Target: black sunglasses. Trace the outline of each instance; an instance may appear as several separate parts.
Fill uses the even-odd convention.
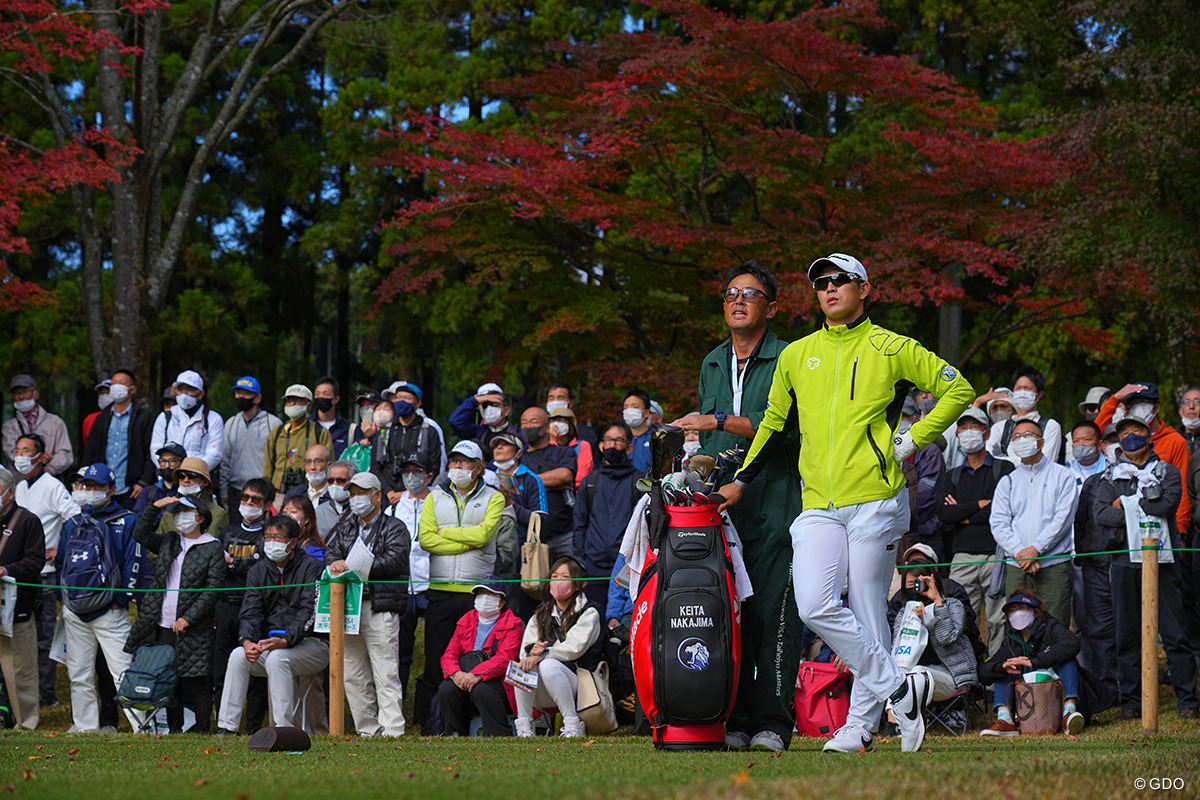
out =
[[[842,287],[854,281],[859,280],[858,276],[852,273],[846,272],[838,272],[828,275],[819,277],[812,282],[813,289],[817,291],[825,291],[831,283],[836,287]]]

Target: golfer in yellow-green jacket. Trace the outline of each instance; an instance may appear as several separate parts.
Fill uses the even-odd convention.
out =
[[[929,698],[931,684],[923,671],[906,676],[892,657],[886,615],[886,594],[895,560],[894,547],[909,525],[909,507],[901,463],[952,425],[975,396],[971,385],[952,366],[911,339],[874,325],[865,314],[865,302],[871,290],[865,267],[853,256],[838,253],[816,260],[807,271],[826,319],[821,329],[789,345],[780,356],[769,394],[769,405],[735,483],[722,489],[729,506],[735,504],[795,426],[803,439],[797,466],[803,482],[802,511],[791,527],[795,594],[800,618],[846,663],[855,677],[847,723],[825,744],[825,751],[854,752],[869,750],[886,702],[891,698],[905,751],[916,751],[925,736],[921,709]],[[940,401],[932,412],[902,435],[897,433],[903,399],[913,387],[930,392]],[[848,586],[849,608],[841,603],[842,586]]]

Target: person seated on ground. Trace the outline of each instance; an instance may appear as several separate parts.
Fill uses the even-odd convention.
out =
[[[936,568],[930,564],[901,568],[904,602],[915,601],[923,603],[914,610],[928,631],[928,641],[915,666],[906,671],[913,688],[894,708],[894,714],[906,714],[912,719],[922,715],[922,709],[930,703],[946,700],[978,681],[976,652],[966,630],[966,623],[970,614],[969,605],[945,593],[943,581]],[[893,651],[901,638],[904,615],[898,614],[893,624]]]
[[[329,664],[329,649],[325,636],[313,633],[316,587],[325,567],[300,547],[300,528],[291,517],[280,515],[268,520],[263,531],[265,559],[258,560],[247,574],[246,588],[239,619],[239,646],[231,650],[228,656],[222,701],[218,716],[218,734],[227,735],[238,731],[251,674],[266,677],[271,700],[272,724],[276,726],[296,726],[301,722],[294,677],[321,674]]]
[[[1003,609],[1006,616],[1004,640],[996,654],[980,668],[980,678],[985,683],[995,683],[994,706],[998,719],[990,728],[980,733],[985,736],[1015,736],[1021,733],[1012,714],[1014,684],[1030,671],[1052,669],[1062,681],[1064,697],[1062,730],[1071,734],[1078,734],[1084,726],[1084,717],[1077,710],[1080,686],[1079,670],[1075,659],[1080,649],[1079,638],[1062,623],[1048,614],[1044,602],[1036,593],[1028,589],[1017,589],[1010,595]]]
[[[213,693],[211,653],[214,637],[218,588],[224,586],[227,570],[223,547],[219,539],[208,532],[214,515],[209,504],[198,498],[165,496],[158,499],[142,513],[133,532],[133,539],[157,556],[157,566],[151,591],[139,596],[137,616],[124,650],[132,655],[140,646],[156,642],[168,644],[176,649],[177,703],[167,708],[168,723],[171,733],[183,731],[184,708],[193,712],[196,721],[188,730],[194,733],[209,733]],[[172,524],[164,533],[161,522],[156,531],[155,520],[159,510],[172,506],[174,511],[163,516]]]
[[[512,731],[509,721],[509,706],[503,681],[509,662],[518,658],[522,634],[522,621],[508,608],[505,587],[494,577],[489,577],[486,581],[473,587],[474,607],[459,619],[452,639],[440,660],[445,679],[439,689],[439,699],[445,723],[445,733],[468,737],[472,715],[482,716],[482,736],[510,736]]]
[[[533,710],[556,706],[563,717],[562,737],[580,737],[586,734],[585,725],[576,712],[577,667],[594,668],[600,660],[601,613],[590,604],[584,591],[587,573],[582,564],[569,555],[555,560],[550,577],[550,591],[526,626],[521,645],[521,669],[539,674],[539,683],[536,692],[517,691],[514,696],[517,709],[516,731],[518,737],[533,737]]]

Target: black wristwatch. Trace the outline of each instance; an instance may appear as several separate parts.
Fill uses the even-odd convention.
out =
[[[723,411],[717,411],[713,414],[716,420],[716,431],[724,431],[725,422],[727,417],[727,413]]]

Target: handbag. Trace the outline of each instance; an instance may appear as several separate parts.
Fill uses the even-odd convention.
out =
[[[577,700],[576,704],[577,714],[584,723],[589,734],[598,735],[606,734],[616,730],[618,726],[615,711],[615,707],[609,684],[608,662],[602,662],[593,670],[578,668],[576,672],[578,683]]]
[[[923,618],[917,615],[915,609],[924,605],[918,601],[908,601],[905,606],[900,623],[900,629],[893,647],[893,658],[900,669],[907,672],[917,665],[928,643],[928,632]]]
[[[521,589],[534,599],[540,600],[545,596],[546,584],[550,576],[549,546],[541,542],[541,513],[531,513],[526,540],[521,549]]]
[[[845,724],[850,709],[850,693],[849,689],[850,673],[837,671],[831,663],[805,662],[800,665],[796,686],[795,714],[796,718],[796,731],[798,735],[814,737],[830,737]]]
[[[1062,727],[1064,692],[1061,679],[1034,683],[1019,682],[1013,685],[1015,693],[1014,713],[1021,735],[1042,735],[1058,733]]]
[[[498,641],[493,637],[493,646],[490,652],[487,648],[473,650],[464,652],[459,656],[459,669],[464,672],[470,673],[477,667],[488,660],[494,657],[498,648]]]

